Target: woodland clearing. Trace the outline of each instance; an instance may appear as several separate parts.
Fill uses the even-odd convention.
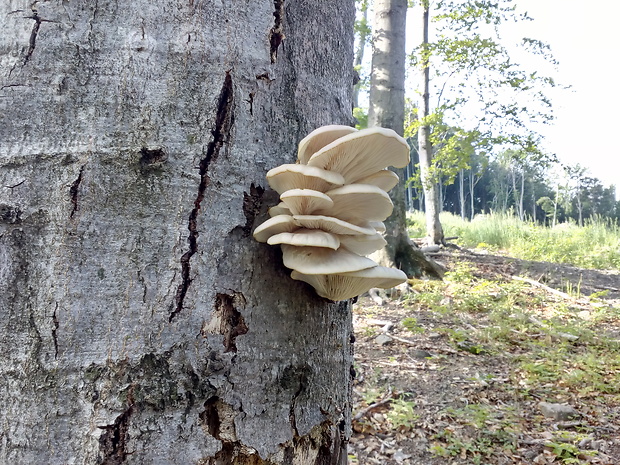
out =
[[[473,464],[501,465],[516,464],[620,464],[620,277],[617,271],[588,270],[566,265],[520,260],[509,257],[446,247],[434,256],[449,269],[444,281],[411,281],[412,292],[379,305],[368,296],[361,297],[354,307],[355,344],[354,433],[348,453],[352,464],[458,465]]]

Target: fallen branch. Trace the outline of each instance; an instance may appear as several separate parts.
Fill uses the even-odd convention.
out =
[[[353,417],[353,421],[358,421],[366,415],[373,410],[382,406],[390,402],[394,399],[400,396],[401,393],[397,392],[393,392],[390,388],[386,397],[379,401],[372,404],[365,408],[361,410]]]
[[[566,293],[550,287],[543,284],[538,281],[532,279],[515,276],[511,276],[512,280],[522,281],[545,290],[548,292],[561,297],[565,299],[574,300],[573,297]]]

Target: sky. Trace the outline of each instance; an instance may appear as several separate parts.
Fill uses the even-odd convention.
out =
[[[557,154],[562,162],[581,165],[588,168],[591,174],[607,185],[615,184],[620,191],[620,142],[615,139],[620,133],[620,67],[618,63],[620,56],[620,2],[613,0],[591,0],[587,2],[575,0],[517,0],[520,9],[527,11],[534,20],[523,25],[523,33],[550,45],[555,58],[559,61],[557,77],[562,84],[570,85],[571,89],[554,92],[552,99],[554,107],[555,119],[551,126],[541,129],[547,151]]]
[[[586,3],[582,0],[515,0],[519,12],[527,12],[533,21],[522,22],[507,34],[515,39],[526,37],[543,41],[549,45],[555,58],[559,63],[553,75],[557,82],[570,89],[558,88],[546,93],[551,99],[555,118],[551,124],[537,127],[544,139],[543,148],[548,152],[557,155],[562,163],[572,165],[579,164],[588,169],[590,175],[600,179],[605,186],[616,185],[616,196],[620,198],[620,141],[615,141],[615,136],[620,134],[620,31],[620,0],[591,0]],[[407,34],[408,50],[419,40],[419,33],[410,27]],[[537,70],[541,63],[523,61],[523,70]],[[408,25],[418,26],[419,21],[415,16],[408,20]],[[522,61],[518,48],[515,53],[516,61]]]

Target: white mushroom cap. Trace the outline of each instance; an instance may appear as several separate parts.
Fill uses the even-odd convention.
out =
[[[328,171],[320,168],[297,164],[284,164],[268,171],[266,176],[269,184],[274,190],[280,194],[290,189],[299,188],[311,189],[324,192],[335,187],[344,185],[344,178],[338,173]]]
[[[285,202],[280,202],[278,205],[271,207],[268,209],[268,213],[270,217],[274,217],[278,215],[291,215],[291,213],[289,209],[284,203]]]
[[[341,246],[354,253],[361,255],[368,255],[386,246],[387,242],[379,232],[372,236],[365,235],[347,236],[339,236]]]
[[[312,229],[319,229],[336,234],[343,235],[374,235],[377,231],[367,224],[361,225],[357,225],[341,220],[337,218],[319,215],[294,215],[293,220],[297,226]]]
[[[385,169],[376,172],[370,175],[356,181],[356,183],[363,184],[368,184],[376,186],[387,192],[388,192],[398,184],[399,178],[397,174],[392,171]]]
[[[331,208],[334,204],[333,200],[327,195],[321,192],[309,189],[290,189],[281,194],[280,199],[288,208],[293,215],[309,215],[318,210]]]
[[[267,242],[269,245],[284,244],[295,246],[306,246],[327,248],[335,250],[339,248],[340,244],[339,237],[324,231],[313,229],[306,229],[302,228],[291,232],[285,232],[274,235],[269,238]]]
[[[292,216],[286,215],[277,215],[267,220],[256,228],[253,234],[254,238],[259,242],[267,242],[271,236],[284,232],[291,232],[299,228],[299,226],[295,222]]]
[[[379,233],[383,233],[386,231],[386,227],[384,223],[380,221],[372,221],[368,224],[372,227]]]
[[[298,146],[298,159],[300,164],[306,164],[312,155],[316,152],[337,139],[353,132],[357,132],[357,129],[349,126],[335,125],[328,125],[316,129],[310,133],[303,139],[300,142]]]
[[[373,260],[358,255],[341,248],[337,250],[328,248],[307,246],[303,247],[282,244],[283,262],[286,267],[304,274],[325,274],[344,273],[378,266]]]
[[[363,219],[370,221],[383,221],[392,213],[393,205],[389,195],[379,187],[365,184],[350,184],[329,191],[326,193],[334,202],[332,208],[319,210],[315,213],[324,215],[336,217],[346,221],[354,222]]]
[[[340,138],[329,144],[311,156],[308,162],[308,166],[317,167],[342,174],[347,184],[355,182],[389,166],[394,166],[398,168],[404,168],[409,162],[409,147],[404,139],[392,130],[376,127],[355,132]]]
[[[334,301],[345,300],[359,295],[374,287],[385,288],[391,288],[406,281],[407,277],[401,270],[377,266],[359,271],[339,274],[323,275],[313,275],[301,273],[295,269],[290,275],[294,279],[303,281],[313,286],[318,294],[323,297]]]

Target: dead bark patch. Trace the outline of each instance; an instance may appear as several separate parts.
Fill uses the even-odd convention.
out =
[[[213,316],[210,321],[205,324],[202,329],[202,334],[220,334],[224,335],[223,344],[225,348],[224,352],[237,352],[236,337],[248,333],[248,328],[241,313],[245,309],[246,301],[243,294],[236,292],[232,294],[217,293],[215,300]]]

